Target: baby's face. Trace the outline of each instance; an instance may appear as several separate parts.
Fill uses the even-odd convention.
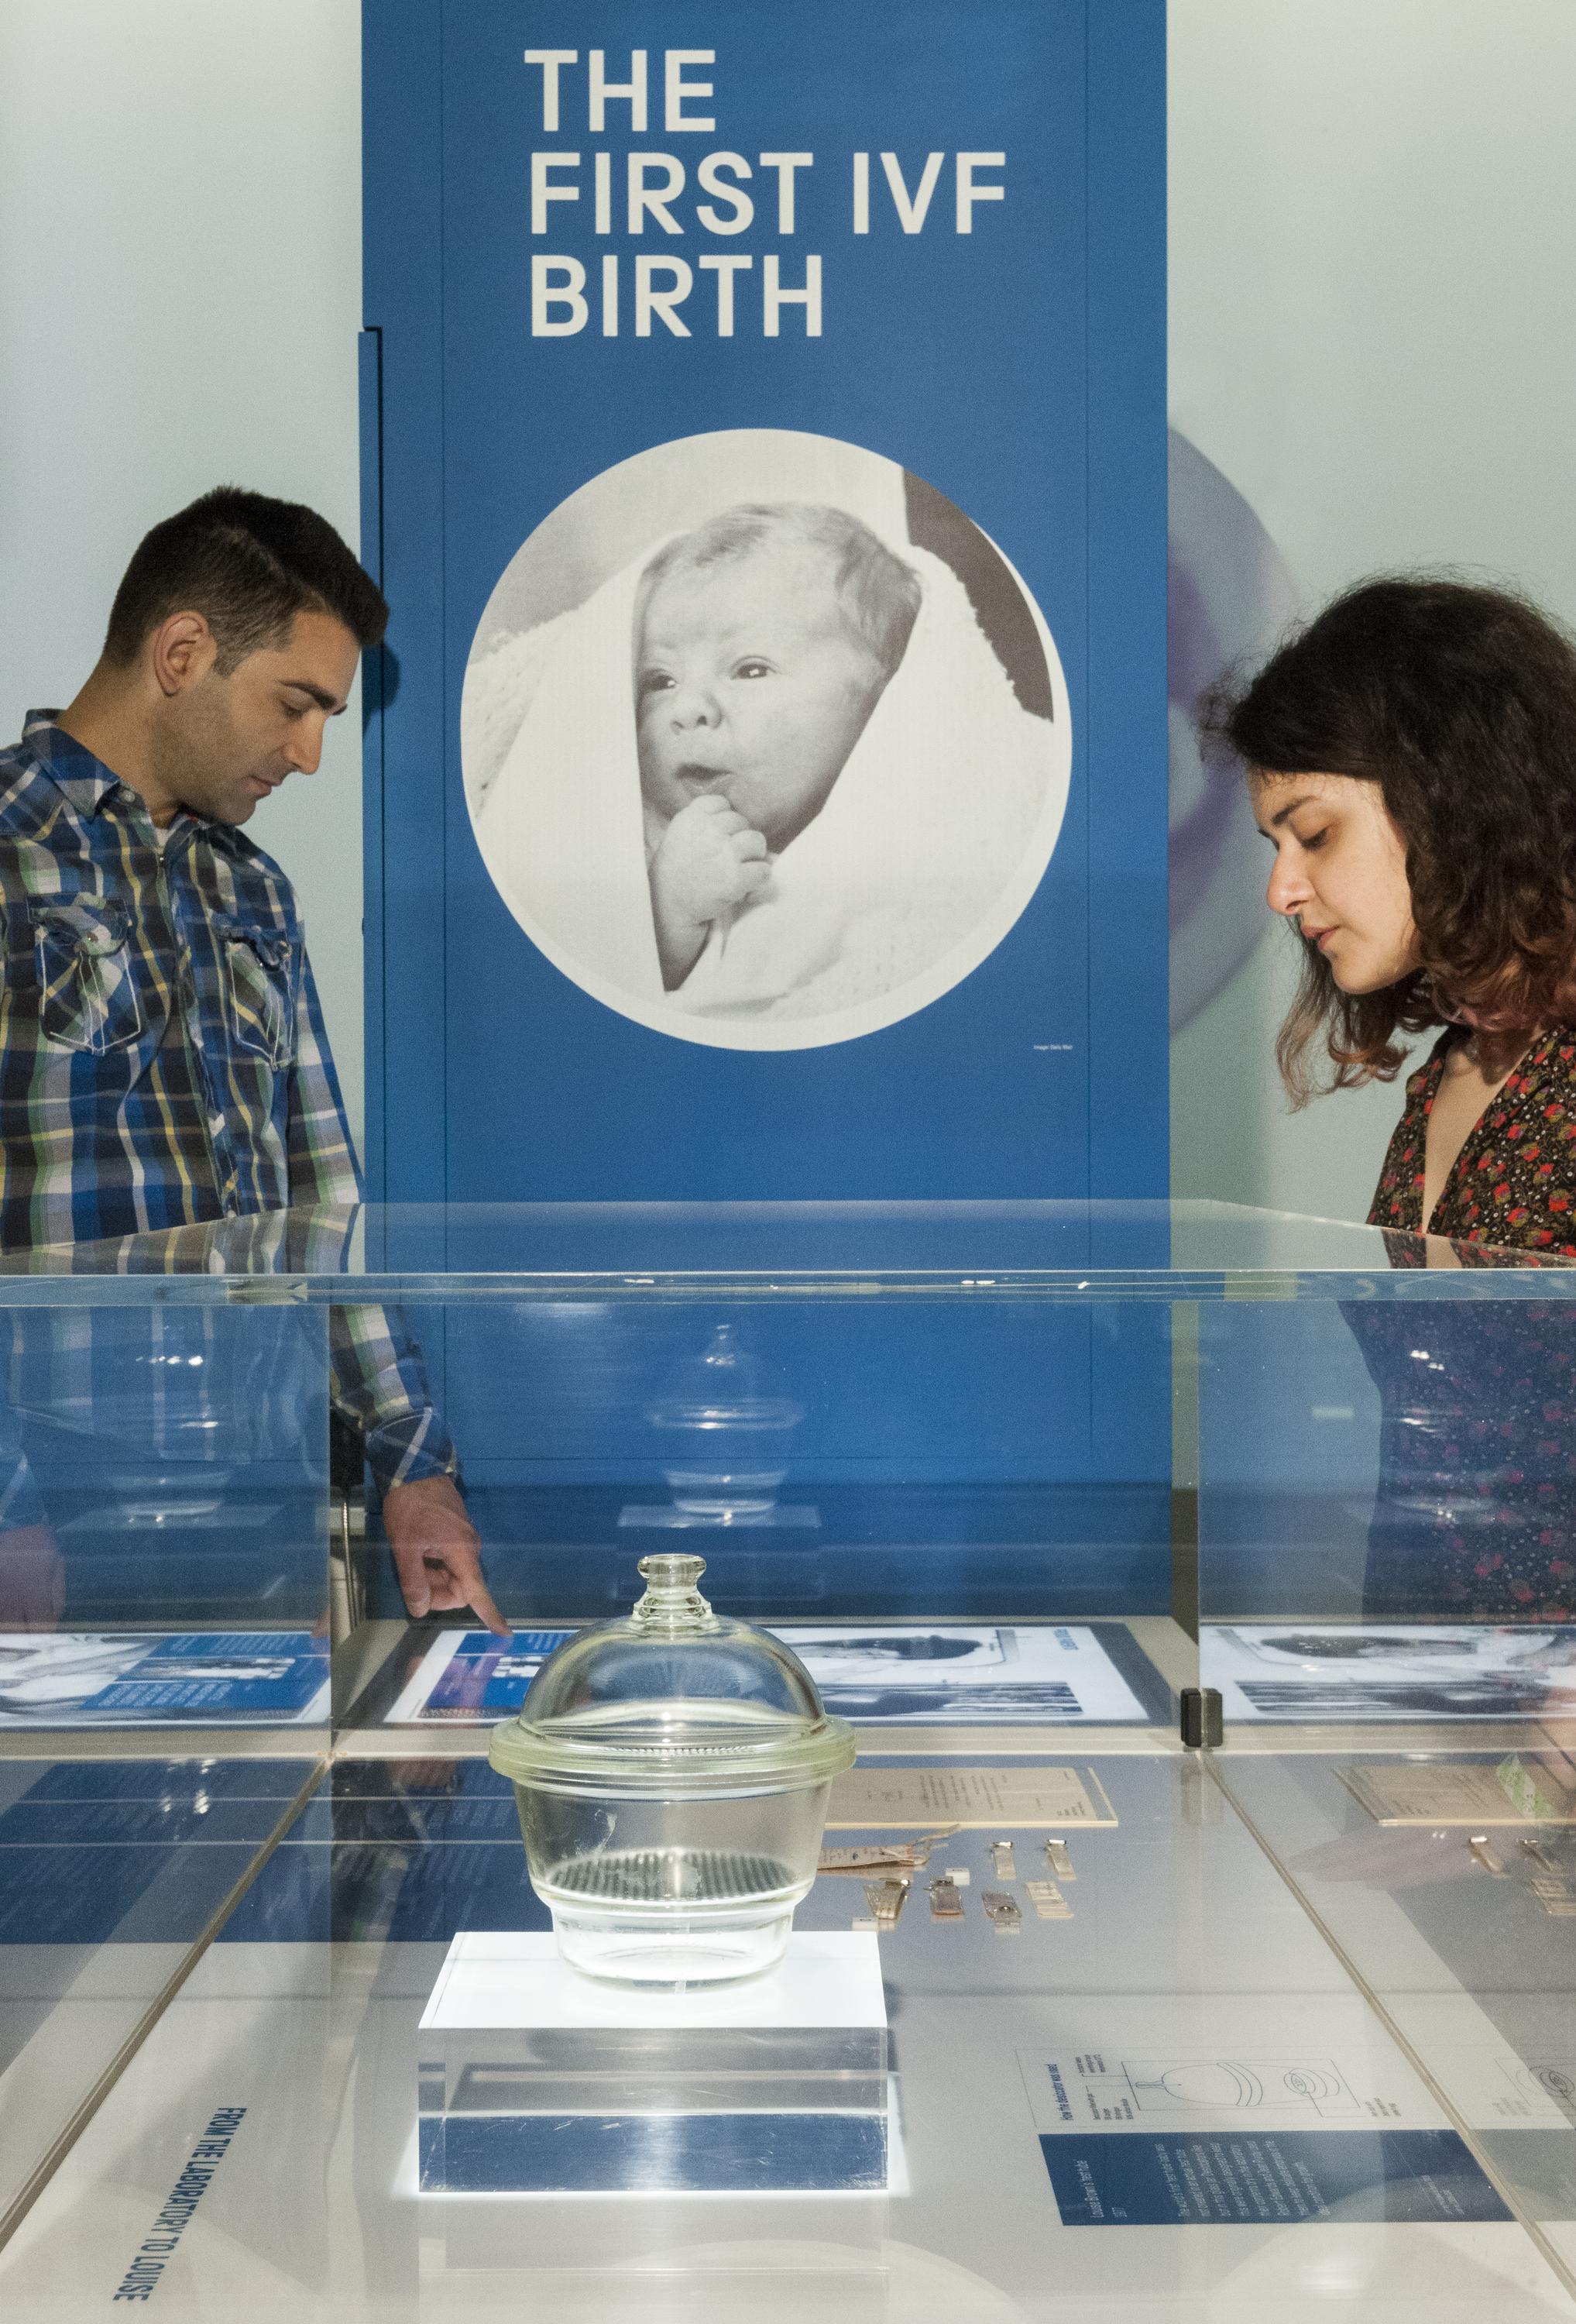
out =
[[[641,787],[648,804],[669,818],[703,794],[718,793],[779,852],[822,807],[885,682],[881,667],[842,613],[828,556],[810,546],[769,546],[702,574],[672,574],[659,583],[649,602],[636,644],[636,706]]]

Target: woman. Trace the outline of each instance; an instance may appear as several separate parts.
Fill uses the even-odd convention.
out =
[[[1401,1037],[1444,1028],[1407,1090],[1369,1214],[1370,1222],[1440,1240],[1391,1246],[1398,1264],[1515,1264],[1576,1257],[1576,648],[1535,607],[1504,592],[1442,580],[1382,579],[1349,591],[1279,651],[1240,695],[1216,702],[1210,724],[1247,766],[1258,825],[1276,851],[1267,901],[1299,930],[1303,978],[1276,1047],[1292,1100],[1396,1074],[1405,1056]],[[1386,1403],[1382,1472],[1365,1596],[1366,1610],[1564,1620],[1576,1602],[1576,1301],[1429,1306],[1425,1351],[1406,1303],[1384,1303],[1350,1318]]]

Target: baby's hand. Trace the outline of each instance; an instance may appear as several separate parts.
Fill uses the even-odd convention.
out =
[[[682,982],[703,948],[711,921],[764,889],[770,878],[767,841],[717,793],[696,798],[673,817],[651,862],[650,874],[655,927],[666,988],[670,990]]]

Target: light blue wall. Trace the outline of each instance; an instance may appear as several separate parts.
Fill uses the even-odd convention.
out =
[[[1576,620],[1576,438],[1571,424],[1576,382],[1576,175],[1570,160],[1576,94],[1576,8],[1553,0],[1170,0],[1170,402],[1173,423],[1249,503],[1288,569],[1296,603],[1310,610],[1347,582],[1377,569],[1445,564],[1515,580],[1567,620]],[[1212,1004],[1173,1038],[1174,1189],[1338,1217],[1364,1216],[1400,1098],[1395,1088],[1345,1093],[1287,1116],[1269,1051],[1286,997],[1286,947],[1266,940]]]

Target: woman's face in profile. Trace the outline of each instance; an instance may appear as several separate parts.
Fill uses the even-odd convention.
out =
[[[1345,992],[1357,994],[1383,990],[1411,973],[1418,964],[1404,840],[1386,807],[1378,784],[1357,778],[1332,774],[1256,775],[1250,786],[1256,822],[1276,853],[1266,895],[1269,908],[1296,923],[1304,940],[1315,945],[1328,962],[1334,982]]]

